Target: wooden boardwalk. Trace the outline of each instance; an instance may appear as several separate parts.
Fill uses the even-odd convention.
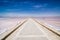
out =
[[[15,27],[11,29],[7,32],[3,33],[0,37],[0,40],[60,40],[60,33],[56,31],[49,27],[46,27],[48,26],[44,24],[37,21],[37,20],[29,18],[30,19],[25,20],[20,23]]]

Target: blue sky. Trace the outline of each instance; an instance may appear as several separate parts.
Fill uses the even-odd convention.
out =
[[[60,16],[60,0],[0,0],[0,16]]]

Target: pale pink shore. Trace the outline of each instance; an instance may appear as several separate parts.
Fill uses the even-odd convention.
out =
[[[57,30],[60,31],[60,17],[41,17],[43,18],[39,17],[36,19],[41,20],[43,20],[45,22],[49,25],[52,25],[50,26]]]
[[[1,34],[6,31],[7,31],[11,28],[15,26],[21,21],[24,19],[22,18],[0,18],[0,34]]]

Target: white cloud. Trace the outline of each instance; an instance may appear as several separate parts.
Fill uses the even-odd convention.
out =
[[[37,8],[39,8],[43,6],[41,5],[35,5],[32,7]]]
[[[42,8],[47,7],[48,4],[46,3],[44,4],[35,5],[32,7],[37,8]]]
[[[17,12],[21,10],[22,9],[7,9],[5,10],[9,12],[9,11],[13,12],[11,11],[16,12]]]

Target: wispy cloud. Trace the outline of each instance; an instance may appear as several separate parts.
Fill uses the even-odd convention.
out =
[[[41,8],[43,6],[41,5],[35,5],[32,7],[37,8]]]
[[[44,4],[35,5],[32,7],[37,8],[42,8],[47,7],[48,4],[46,3]]]
[[[7,12],[20,12],[22,10],[20,9],[6,9]]]

